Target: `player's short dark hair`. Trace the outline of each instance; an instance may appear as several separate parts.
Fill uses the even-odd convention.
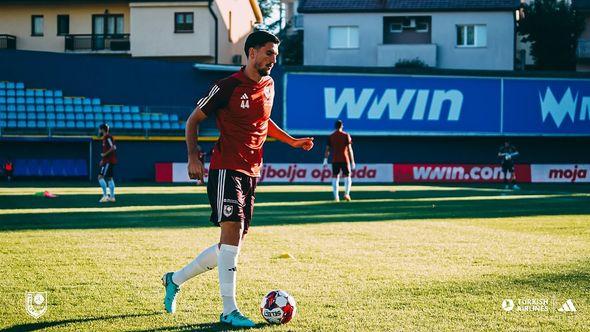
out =
[[[334,125],[335,129],[338,129],[342,128],[343,124],[344,123],[340,120],[337,120]]]
[[[99,128],[100,130],[104,130],[105,132],[109,132],[109,128],[108,124],[104,123],[100,125]]]
[[[255,48],[257,49],[265,45],[266,43],[271,42],[275,44],[280,44],[280,39],[270,32],[265,30],[259,30],[251,33],[247,38],[245,42],[244,50],[246,57],[249,57],[249,48]]]

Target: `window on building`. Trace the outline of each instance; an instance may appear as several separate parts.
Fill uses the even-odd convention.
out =
[[[57,18],[57,35],[65,35],[69,34],[69,15],[58,15]]]
[[[175,33],[190,33],[194,32],[194,14],[191,12],[186,12],[184,13],[175,13]]]
[[[487,29],[486,25],[457,25],[457,47],[483,47],[487,46]]]
[[[329,29],[329,47],[332,49],[350,49],[359,48],[359,26],[330,26]]]
[[[392,33],[413,32],[420,32],[422,33],[429,32],[430,21],[430,17],[422,16],[417,17],[401,17],[389,18],[389,32]]]
[[[34,36],[43,36],[44,28],[44,19],[42,15],[32,15],[31,26],[31,35]]]

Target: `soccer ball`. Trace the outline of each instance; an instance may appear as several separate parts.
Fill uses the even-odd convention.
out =
[[[284,324],[290,321],[295,316],[296,310],[296,303],[294,298],[286,292],[281,290],[275,290],[270,292],[265,296],[263,297],[260,308],[262,315],[266,321],[272,324]]]

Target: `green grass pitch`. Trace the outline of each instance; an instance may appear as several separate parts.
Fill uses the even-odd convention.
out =
[[[590,331],[590,185],[525,185],[522,191],[508,192],[489,186],[353,186],[353,202],[330,202],[330,186],[259,186],[254,221],[239,259],[238,300],[241,310],[260,324],[253,330],[278,331]],[[179,294],[177,314],[169,315],[163,312],[163,289],[159,279],[164,272],[176,270],[218,239],[219,230],[208,223],[209,209],[204,186],[120,186],[115,204],[99,205],[99,189],[88,184],[32,183],[0,188],[0,328],[15,331],[145,331],[224,330],[218,323],[221,304],[218,294],[216,270],[187,281]],[[265,324],[258,310],[261,297],[274,288],[290,292],[298,302],[298,315],[284,327]],[[26,314],[24,303],[26,291],[48,291],[48,311],[38,320]],[[504,311],[501,304],[504,299],[513,299],[517,307],[522,299],[547,299],[547,311]],[[572,299],[577,312],[558,312],[565,300]],[[60,197],[51,200],[34,194],[47,189]],[[277,258],[284,253],[290,253],[294,259]]]

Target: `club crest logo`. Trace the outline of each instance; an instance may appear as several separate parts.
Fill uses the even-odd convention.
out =
[[[28,314],[36,319],[40,317],[47,312],[47,292],[25,292],[25,308]]]
[[[223,215],[226,217],[228,217],[232,215],[233,213],[233,206],[229,205],[224,205],[223,208]]]

